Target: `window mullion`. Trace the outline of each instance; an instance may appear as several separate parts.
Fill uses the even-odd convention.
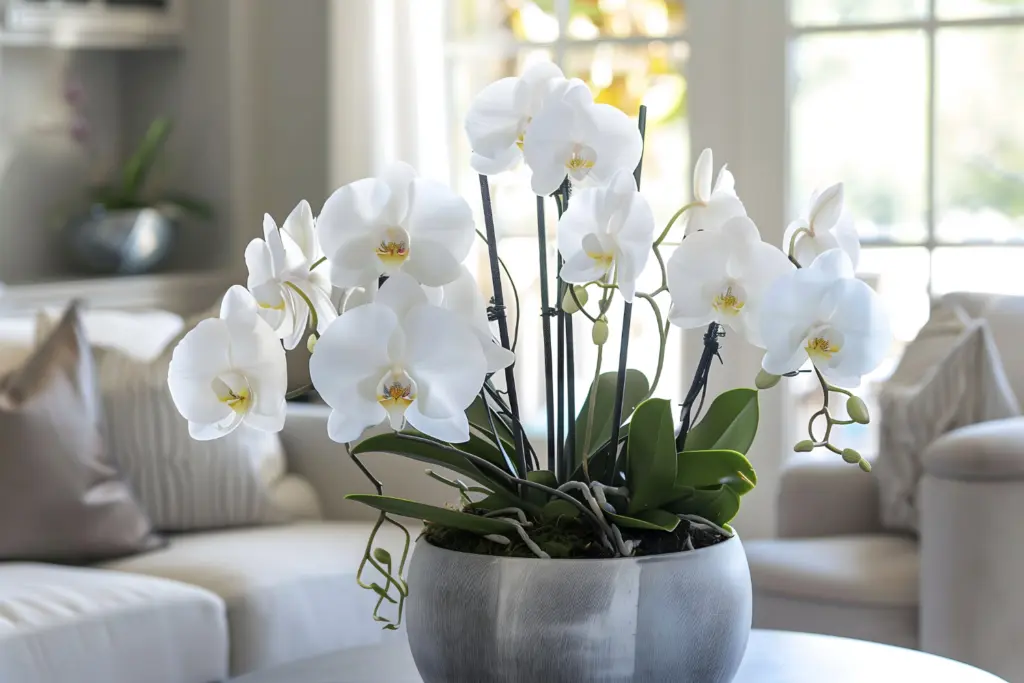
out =
[[[926,71],[928,80],[926,92],[926,136],[926,206],[927,246],[929,254],[929,269],[927,285],[927,292],[930,298],[933,293],[934,250],[936,245],[936,222],[937,218],[936,195],[936,147],[937,125],[937,99],[936,88],[937,80],[936,69],[937,17],[936,12],[937,0],[929,0],[929,4],[926,43],[927,56]]]

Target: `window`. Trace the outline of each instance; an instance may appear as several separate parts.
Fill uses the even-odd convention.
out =
[[[662,226],[689,197],[690,160],[685,69],[689,49],[685,39],[686,9],[682,0],[452,0],[449,4],[447,54],[453,181],[474,207],[480,207],[478,179],[467,163],[470,152],[461,125],[474,94],[495,79],[519,74],[532,60],[553,59],[568,76],[583,79],[591,88],[597,101],[613,104],[634,117],[642,101],[648,108],[647,143],[644,159],[642,191],[652,205],[658,225]],[[519,292],[521,310],[517,370],[522,415],[528,427],[541,433],[545,428],[543,371],[535,204],[527,171],[522,169],[490,178],[500,252],[514,276]],[[657,363],[658,333],[648,306],[638,300],[632,319],[630,348],[631,364],[652,379]],[[595,360],[589,321],[575,315],[578,407],[588,389]],[[682,361],[678,331],[672,330],[658,394],[682,399]],[[613,370],[618,356],[618,338],[615,329],[622,316],[621,303],[609,312],[612,335],[605,347],[603,370]],[[548,201],[549,254],[554,255],[555,202]],[[653,262],[640,286],[648,291],[657,287],[660,276]],[[479,249],[477,281],[488,282],[485,252]]]
[[[898,348],[913,338],[927,319],[930,299],[955,290],[1024,294],[1024,161],[1024,0],[791,0],[790,214],[798,215],[814,187],[842,179],[846,182],[848,208],[856,218],[864,246],[859,271],[884,297],[892,318]],[[843,443],[871,452],[874,433],[870,427],[847,428]],[[815,384],[796,387],[801,415],[814,411],[820,400]],[[885,377],[894,365],[894,360],[876,373],[875,381]],[[807,421],[796,421],[801,435]]]

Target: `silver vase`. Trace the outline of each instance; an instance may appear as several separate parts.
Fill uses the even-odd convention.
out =
[[[110,211],[100,206],[94,206],[90,212],[71,221],[65,226],[65,242],[72,262],[77,269],[96,274],[118,274],[122,275],[148,273],[158,268],[169,255],[175,238],[175,221],[165,212],[155,208],[127,209]]]
[[[735,675],[745,651],[752,619],[751,582],[744,549],[738,536],[720,544],[699,550],[645,557],[602,560],[550,560],[488,557],[440,549],[421,539],[416,546],[410,565],[407,631],[412,653],[423,683],[730,683]]]

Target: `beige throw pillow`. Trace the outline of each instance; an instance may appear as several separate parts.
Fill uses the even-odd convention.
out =
[[[1019,415],[1021,410],[1008,382],[987,321],[971,319],[958,307],[939,302],[933,310],[931,319],[907,348],[895,372],[883,387],[879,397],[881,426],[879,454],[874,471],[879,483],[883,525],[894,530],[917,532],[919,528],[917,490],[923,471],[921,458],[928,446],[942,435],[962,426]]]
[[[0,561],[94,562],[153,549],[163,542],[152,533],[150,521],[115,468],[102,434],[102,411],[98,400],[92,356],[74,304],[25,362],[0,380]]]

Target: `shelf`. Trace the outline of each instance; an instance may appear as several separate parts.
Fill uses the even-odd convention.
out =
[[[191,314],[208,306],[232,284],[244,280],[244,276],[224,271],[208,271],[182,272],[59,280],[37,283],[7,285],[0,294],[0,315],[38,310],[47,306],[62,306],[75,298],[94,308],[143,309],[162,309],[184,314]]]
[[[175,49],[180,46],[180,37],[175,34],[101,33],[92,31],[73,33],[39,32],[0,30],[0,47],[11,48],[39,48],[69,50],[156,50]]]

